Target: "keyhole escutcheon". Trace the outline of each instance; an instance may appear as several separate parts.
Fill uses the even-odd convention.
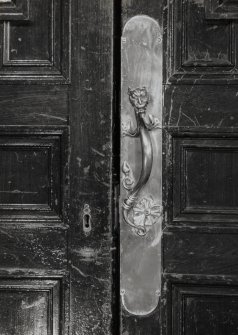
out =
[[[91,210],[89,205],[87,204],[84,205],[83,214],[83,230],[86,235],[87,235],[91,232],[92,228],[91,215]]]

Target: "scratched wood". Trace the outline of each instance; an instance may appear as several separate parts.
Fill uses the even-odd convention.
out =
[[[112,41],[113,23],[113,2],[109,0],[96,1],[73,1],[72,11],[73,15],[72,24],[73,51],[72,60],[72,90],[70,96],[71,158],[70,170],[71,182],[71,200],[70,204],[71,242],[70,250],[72,295],[72,308],[71,312],[72,320],[71,330],[73,334],[93,335],[114,334],[111,329],[112,317],[112,265],[111,250],[112,244],[111,227],[112,223],[111,212],[111,190],[112,128],[111,130],[113,85],[112,76],[112,57],[113,45]],[[85,203],[90,206],[92,230],[89,234],[85,233],[83,219]]]
[[[112,63],[113,45],[113,1],[71,1],[72,7],[71,16],[68,10],[68,1],[55,0],[33,1],[19,0],[15,10],[24,10],[25,5],[30,5],[30,20],[10,22],[17,16],[8,14],[9,23],[4,23],[4,10],[11,2],[1,1],[0,10],[0,48],[1,52],[0,71],[0,213],[0,334],[69,335],[89,335],[116,334],[112,328],[112,269],[111,198],[112,182],[111,171],[112,149],[112,125],[113,67]],[[84,214],[90,215],[90,231],[85,220]]]
[[[233,85],[236,80],[236,51],[232,35],[236,39],[237,23],[231,20],[226,20],[230,3],[225,1],[208,1],[192,0],[187,2],[179,1],[170,1],[164,12],[164,19],[166,50],[164,57],[164,105],[163,118],[165,130],[164,135],[164,196],[166,216],[163,239],[163,276],[162,334],[172,335],[197,334],[236,334],[238,325],[237,320],[234,316],[237,312],[237,263],[238,257],[234,243],[237,237],[238,212],[236,203],[237,199],[236,186],[238,182],[237,175],[237,86]],[[218,9],[216,15],[206,16],[205,5],[209,4]],[[235,7],[230,14],[235,14]],[[206,315],[202,314],[206,310]]]
[[[125,1],[123,8],[123,24],[134,15],[148,14],[158,20],[163,10],[164,47],[163,76],[164,87],[163,94],[163,197],[165,209],[165,220],[162,249],[163,261],[163,285],[161,302],[156,310],[149,316],[143,318],[134,316],[122,309],[122,334],[145,334],[182,335],[227,334],[232,335],[237,333],[237,262],[238,258],[236,245],[238,216],[237,207],[237,114],[236,110],[237,102],[237,54],[236,50],[237,24],[235,20],[228,19],[237,16],[237,5],[232,2],[222,1],[210,0],[168,1],[162,2]],[[215,15],[204,9],[207,4],[217,9]]]
[[[163,163],[165,220],[163,243],[163,287],[161,304],[150,315],[138,317],[122,309],[121,331],[116,322],[118,309],[112,306],[117,299],[111,288],[118,292],[115,279],[112,285],[112,274],[116,267],[112,261],[111,246],[115,247],[111,233],[117,232],[112,215],[112,179],[111,172],[112,153],[118,140],[112,141],[112,125],[118,128],[118,115],[112,118],[113,74],[118,76],[119,61],[113,71],[113,36],[119,37],[120,5],[116,1],[114,13],[112,1],[72,1],[71,30],[72,49],[69,46],[69,27],[67,19],[57,32],[56,43],[49,41],[51,12],[48,3],[44,0],[42,8],[33,13],[34,20],[14,23],[10,31],[13,36],[9,39],[7,26],[1,23],[0,28],[1,59],[0,63],[1,89],[0,95],[1,155],[6,158],[1,160],[0,245],[0,274],[1,300],[6,307],[0,309],[1,316],[0,333],[48,335],[49,333],[95,335],[108,334],[139,335],[166,335],[212,335],[237,334],[237,315],[238,311],[237,292],[237,173],[237,85],[237,54],[236,50],[237,22],[230,20],[205,20],[204,0],[179,1],[122,0],[121,5],[123,26],[135,15],[148,15],[160,23],[163,9],[164,49],[163,144],[164,159]],[[57,1],[56,25],[67,15],[67,1]],[[91,229],[89,234],[84,224],[85,204],[90,207]],[[234,2],[220,1],[222,10]],[[52,44],[56,48],[52,55],[57,58],[51,64]],[[117,44],[114,49],[116,55],[121,46]],[[52,317],[47,317],[46,308],[52,313]],[[67,72],[71,68],[71,85]],[[29,1],[32,9],[37,1]],[[72,50],[72,65],[68,62]],[[184,187],[189,197],[185,197]],[[51,320],[55,321],[53,330]]]

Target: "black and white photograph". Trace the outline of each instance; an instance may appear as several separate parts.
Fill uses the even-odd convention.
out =
[[[0,335],[238,335],[238,0],[0,0]]]

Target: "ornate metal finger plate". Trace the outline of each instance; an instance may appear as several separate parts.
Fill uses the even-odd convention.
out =
[[[161,127],[162,119],[162,34],[159,24],[153,19],[147,16],[136,16],[129,20],[124,27],[122,38],[121,73],[121,163],[121,188],[120,205],[121,211],[120,216],[121,238],[121,300],[124,307],[128,312],[138,315],[145,315],[152,312],[157,306],[159,301],[161,281],[161,243],[163,214],[162,201],[162,131]]]

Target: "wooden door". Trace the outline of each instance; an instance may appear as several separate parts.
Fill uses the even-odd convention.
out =
[[[111,167],[112,142],[111,137],[112,102],[112,49],[113,1],[43,0],[0,0],[0,7],[0,335],[82,335],[111,334],[112,320],[112,253],[113,247],[112,232],[111,190],[112,186]]]
[[[161,24],[163,16],[163,143],[163,167],[162,171],[163,185],[163,204],[164,210],[162,248],[162,292],[160,301],[156,309],[147,316],[130,315],[122,308],[122,334],[205,335],[235,335],[238,330],[238,266],[237,236],[238,218],[238,148],[237,85],[238,81],[237,68],[237,33],[238,1],[190,0],[151,1],[125,1],[122,13],[124,26],[132,16],[144,14],[149,16]]]
[[[238,312],[237,285],[237,227],[238,222],[237,165],[238,161],[237,148],[237,23],[238,3],[233,1],[188,0],[170,2],[165,13],[165,21],[167,25],[166,43],[168,52],[164,65],[165,74],[164,115],[166,157],[164,167],[167,178],[164,185],[167,191],[165,229],[163,251],[164,293],[167,301],[163,329],[165,334],[198,335],[203,334],[232,335],[237,333],[238,321],[236,316]]]

